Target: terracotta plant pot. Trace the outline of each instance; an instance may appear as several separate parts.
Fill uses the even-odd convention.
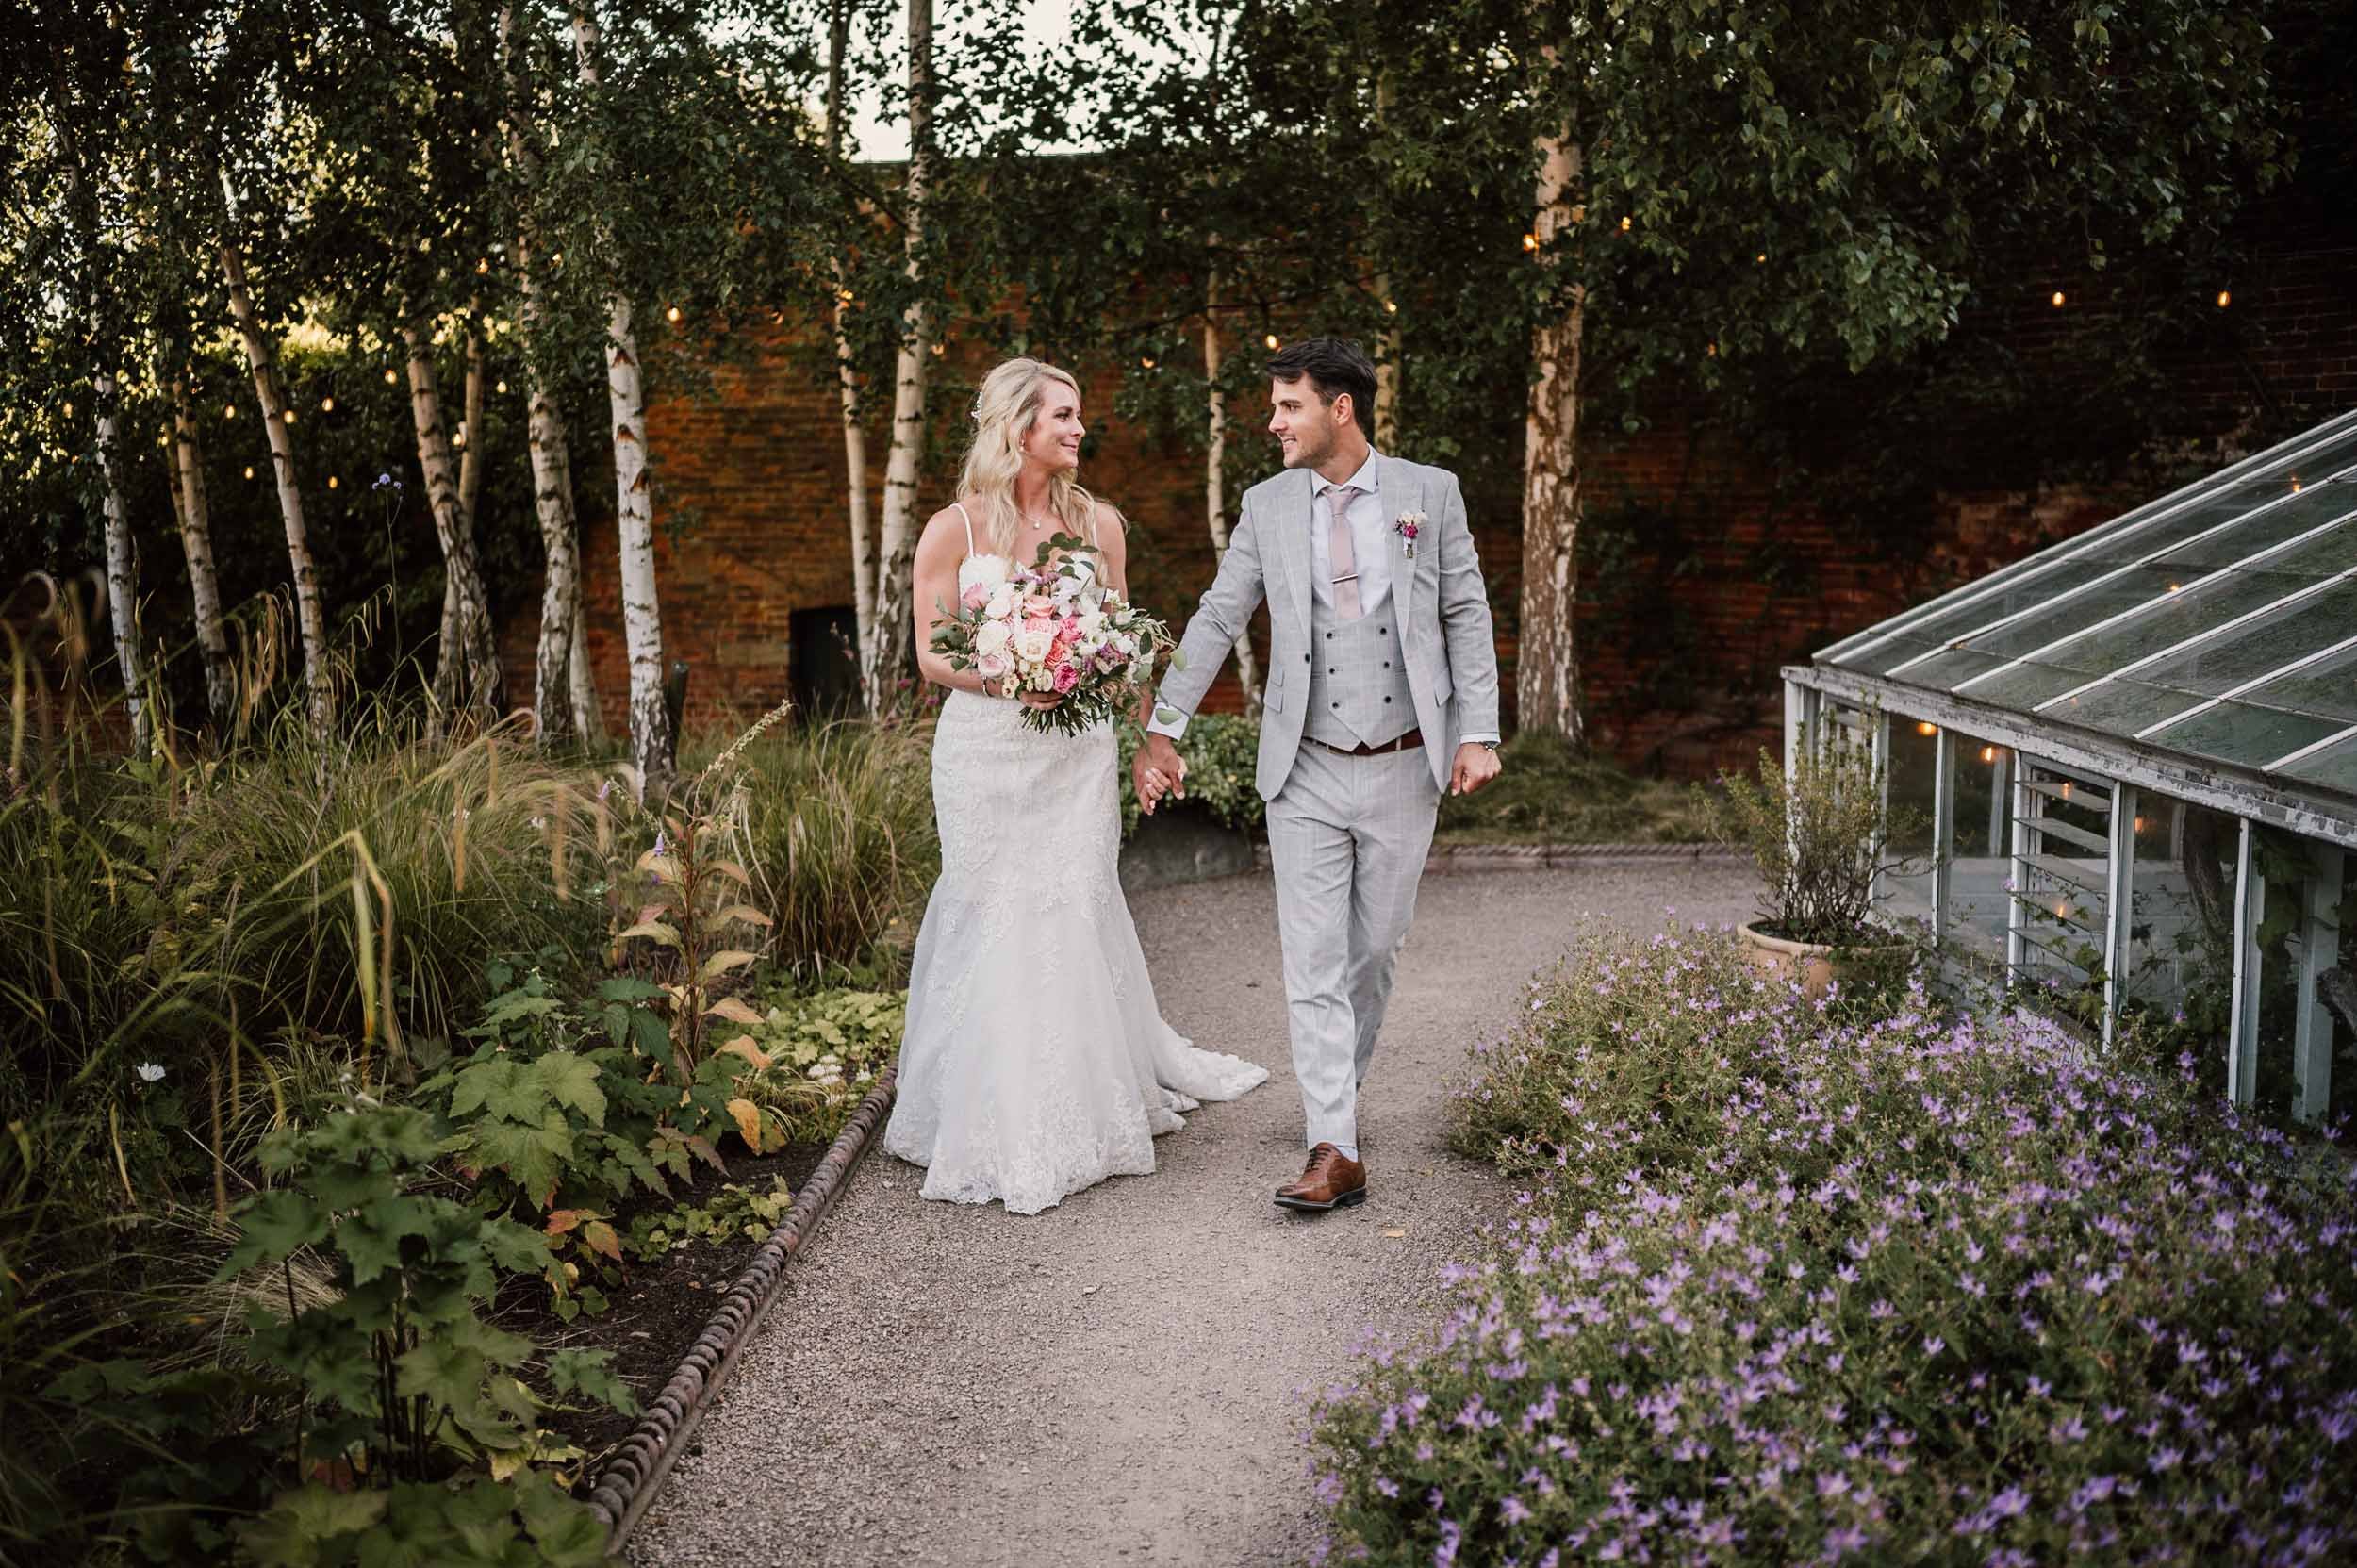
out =
[[[1822,1000],[1837,981],[1845,985],[1886,972],[1892,964],[1903,962],[1907,949],[1905,943],[1838,948],[1824,944],[1797,942],[1771,935],[1747,923],[1739,931],[1750,963],[1772,976],[1798,983],[1809,1000]]]

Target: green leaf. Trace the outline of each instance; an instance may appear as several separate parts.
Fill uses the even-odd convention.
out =
[[[307,1194],[288,1189],[272,1189],[247,1201],[236,1212],[240,1228],[240,1237],[214,1276],[216,1282],[224,1281],[258,1263],[279,1262],[300,1249],[324,1242],[329,1230],[329,1216]]]
[[[635,1414],[639,1410],[634,1392],[612,1368],[612,1352],[567,1349],[551,1352],[546,1367],[551,1388],[559,1395],[577,1394],[600,1402],[623,1414]]]
[[[603,1127],[608,1101],[598,1081],[599,1071],[593,1063],[564,1049],[547,1052],[533,1063],[531,1072],[552,1102],[580,1111],[594,1126]]]
[[[236,1527],[239,1539],[259,1568],[316,1568],[347,1560],[352,1543],[341,1539],[372,1528],[385,1514],[389,1501],[387,1494],[372,1491],[337,1493],[314,1482],[278,1494],[268,1510],[259,1517]]]

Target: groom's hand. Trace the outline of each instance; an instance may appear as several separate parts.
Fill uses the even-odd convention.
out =
[[[1502,768],[1495,751],[1475,741],[1460,744],[1456,752],[1449,794],[1461,796],[1474,794],[1496,778]]]
[[[1133,783],[1142,809],[1148,816],[1152,815],[1161,800],[1169,794],[1184,798],[1185,765],[1168,736],[1149,732],[1134,757],[1132,766]]]

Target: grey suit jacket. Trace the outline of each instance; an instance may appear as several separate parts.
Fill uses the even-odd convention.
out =
[[[1397,617],[1410,690],[1429,766],[1439,786],[1445,791],[1459,735],[1499,733],[1499,684],[1492,615],[1458,479],[1446,470],[1382,455],[1377,480],[1393,569],[1392,601],[1383,613]],[[1308,470],[1288,470],[1248,490],[1214,582],[1203,597],[1181,639],[1187,668],[1171,672],[1161,686],[1161,702],[1190,717],[1264,597],[1271,607],[1271,651],[1255,783],[1263,799],[1274,799],[1290,774],[1302,741],[1313,599],[1310,529],[1318,524],[1311,474]],[[1409,511],[1426,515],[1411,558],[1393,523]]]

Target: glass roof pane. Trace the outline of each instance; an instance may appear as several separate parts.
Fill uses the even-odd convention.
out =
[[[1952,690],[1960,683],[1998,668],[2006,661],[1998,655],[1966,649],[1948,649],[1940,652],[1921,664],[1899,673],[1893,678],[1901,682],[1942,690]]]
[[[2255,768],[2347,728],[2347,723],[2253,704],[2240,700],[2229,700],[2147,737],[2151,744]]]
[[[2190,690],[2203,697],[2214,696],[2288,665],[2303,655],[2357,632],[2357,580],[2338,584],[2280,611],[2266,614],[2229,633],[2157,660],[2135,672],[2134,679],[2153,685]]]
[[[2210,694],[2149,683],[2137,677],[2121,677],[2043,710],[2040,716],[2122,736],[2133,736],[2142,730],[2200,704]]]
[[[2357,510],[2357,486],[2338,483],[2310,487],[2281,504],[2248,514],[2236,523],[2211,536],[2170,548],[2155,564],[2194,577],[2233,565],[2256,553],[2329,523]]]
[[[2018,657],[2066,636],[2085,633],[2084,640],[2118,639],[2136,627],[2148,637],[2140,652],[2149,652],[2202,628],[2187,611],[2198,607],[2208,614],[2207,625],[2266,602],[2269,595],[2261,593],[2243,602],[2246,593],[2236,591],[2239,573],[2187,590],[2184,578],[2152,566],[2132,569],[2113,582],[2050,607],[2011,625],[1970,640],[1974,649]],[[2138,621],[2167,621],[2184,628],[2172,637],[2166,629],[2156,633],[2138,626]],[[2129,612],[2142,612],[2142,616],[2096,632],[2088,630]],[[2278,594],[2296,591],[2296,583],[2278,590]],[[2237,602],[2230,609],[2223,606],[2228,599]],[[2265,584],[2244,585],[2245,591]],[[2116,660],[2120,664],[2139,652]]]
[[[2349,649],[2304,666],[2299,670],[2272,679],[2244,694],[2248,701],[2307,715],[2333,719],[2338,729],[2357,723],[2357,649]],[[2349,635],[2357,635],[2357,626],[2347,628]]]
[[[2091,583],[2117,569],[2115,566],[2090,562],[2063,563],[2036,579],[1969,605],[1959,606],[1905,630],[1904,635],[1934,645],[1945,643],[2022,611],[2034,609],[2061,592]],[[1860,668],[1854,660],[1844,658],[1842,664]]]
[[[1897,666],[1938,651],[1942,644],[1906,634],[1900,634],[1840,662],[1841,667],[1871,674],[1885,674]]]
[[[2093,575],[2078,569],[2092,564],[2100,570],[2158,552],[2279,495],[2297,478],[2307,487],[2357,462],[2357,415],[2344,415],[2249,461],[2141,506],[2076,538],[2058,544],[1840,641],[1820,657],[1841,668],[1864,668],[1859,658],[1879,655],[1887,634],[1903,629],[1937,641],[1947,641]]]
[[[2357,734],[2343,739],[2279,770],[2281,777],[2357,796]]]
[[[1969,693],[1973,699],[2007,708],[2033,709],[2051,699],[2085,685],[2106,672],[2101,666],[2113,660],[2077,660],[2072,656],[2083,652],[2101,652],[2102,638],[2088,638],[2068,645],[2053,655],[2024,663],[1974,685]]]

